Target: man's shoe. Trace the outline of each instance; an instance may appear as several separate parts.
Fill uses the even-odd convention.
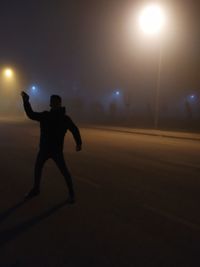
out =
[[[25,199],[27,200],[32,198],[40,194],[40,190],[38,189],[33,188],[32,190],[31,188],[31,191],[25,195]]]

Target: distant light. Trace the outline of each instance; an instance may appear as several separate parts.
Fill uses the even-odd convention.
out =
[[[4,76],[7,78],[11,78],[13,76],[13,72],[12,69],[8,68],[4,70]]]
[[[32,86],[32,90],[35,91],[36,89],[36,87],[34,86]]]
[[[120,95],[120,92],[118,91],[115,92],[116,95]]]
[[[193,99],[195,98],[195,95],[191,95],[190,98]]]
[[[146,6],[142,11],[139,18],[139,23],[141,27],[142,30],[147,34],[156,34],[160,32],[165,23],[165,16],[161,7],[155,4],[151,4],[151,5]]]

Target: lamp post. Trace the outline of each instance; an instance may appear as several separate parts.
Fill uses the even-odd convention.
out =
[[[165,15],[163,10],[160,5],[154,4],[150,4],[145,7],[141,12],[139,18],[139,22],[141,29],[143,33],[149,36],[153,36],[161,34],[161,30],[162,31],[166,21]],[[159,109],[160,103],[159,105],[160,97],[160,92],[161,78],[162,58],[162,42],[161,37],[159,42],[158,61],[158,68],[156,86],[155,103],[154,124],[154,128],[156,129],[158,128],[159,118]]]

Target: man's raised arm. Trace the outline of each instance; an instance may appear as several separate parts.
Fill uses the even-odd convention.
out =
[[[40,121],[42,117],[42,113],[40,112],[34,112],[32,109],[31,105],[29,101],[29,95],[27,94],[23,91],[22,90],[21,94],[23,101],[24,109],[26,113],[26,114],[29,118],[33,120]]]

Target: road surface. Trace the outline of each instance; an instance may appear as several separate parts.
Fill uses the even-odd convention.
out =
[[[118,266],[122,267],[145,266],[200,266],[200,214],[199,210],[200,198],[200,142],[196,141],[140,135],[102,130],[82,128],[83,146],[83,152],[75,153],[75,146],[72,136],[68,132],[65,142],[65,156],[75,181],[77,196],[77,201],[75,205],[66,205],[67,190],[63,179],[53,162],[49,161],[46,165],[43,174],[41,195],[27,202],[23,202],[23,195],[32,187],[33,173],[33,168],[38,146],[39,134],[37,123],[5,123],[0,124],[0,167],[1,171],[0,204],[0,267],[32,267],[37,266],[60,267],[92,266],[97,267]]]

